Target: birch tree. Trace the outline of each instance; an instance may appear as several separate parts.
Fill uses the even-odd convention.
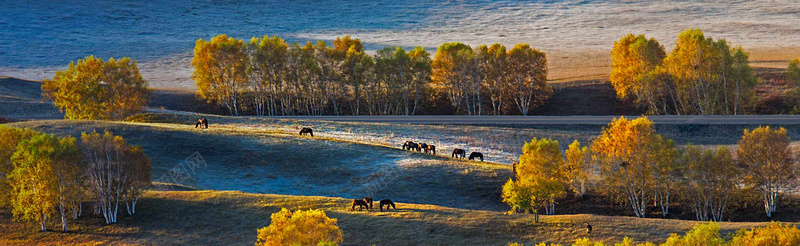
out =
[[[411,115],[415,115],[420,105],[422,99],[427,98],[424,94],[430,92],[431,74],[431,58],[429,53],[422,47],[419,46],[408,52],[409,60],[410,58],[411,78],[413,89],[413,106],[410,111]]]
[[[9,176],[15,167],[11,159],[12,156],[17,149],[17,146],[21,141],[29,139],[40,134],[37,132],[28,128],[23,129],[11,127],[4,125],[0,125],[0,206],[10,206],[13,198],[13,190],[9,178]]]
[[[257,116],[270,115],[276,115],[277,109],[276,93],[284,71],[288,52],[288,44],[282,39],[278,37],[270,37],[265,35],[261,38],[253,37],[246,45],[247,64],[246,73],[252,95],[253,107]]]
[[[576,140],[570,144],[565,152],[565,164],[569,175],[569,187],[582,198],[586,191],[586,185],[590,177],[592,177],[594,173],[593,165],[592,165],[590,153],[588,147],[581,147],[581,143]]]
[[[432,62],[432,73],[431,77],[433,82],[445,90],[449,100],[453,106],[461,113],[470,115],[477,114],[476,107],[471,100],[473,96],[471,86],[472,82],[469,77],[472,67],[472,60],[474,57],[474,53],[471,47],[462,43],[455,42],[453,43],[445,43],[439,46]]]
[[[100,211],[105,220],[106,224],[116,223],[120,203],[130,202],[131,215],[135,210],[135,202],[141,189],[149,183],[150,162],[138,146],[129,146],[121,136],[115,136],[110,132],[106,131],[103,135],[95,132],[89,133],[82,133],[81,138],[83,154],[87,162],[88,183],[94,197],[100,207]]]
[[[771,218],[777,207],[779,193],[784,191],[796,182],[798,167],[797,163],[794,159],[790,146],[791,141],[786,132],[785,128],[777,128],[765,127],[759,127],[751,131],[746,129],[741,139],[738,143],[737,155],[740,163],[745,174],[744,178],[745,184],[755,188],[762,193],[764,209],[767,216]]]
[[[544,208],[546,215],[553,215],[555,212],[555,201],[561,198],[566,194],[565,190],[569,177],[569,171],[567,166],[565,165],[558,141],[545,138],[539,139],[535,138],[524,145],[523,152],[515,169],[515,179],[507,182],[503,188],[503,196],[504,202],[508,203],[514,209],[523,209],[527,208],[532,209],[537,216],[538,222],[538,212],[540,208]],[[530,204],[518,204],[521,202],[530,202]]]
[[[552,95],[552,87],[547,85],[547,60],[544,52],[532,48],[527,44],[518,44],[508,51],[507,61],[508,66],[506,72],[510,96],[517,108],[523,115],[527,115],[531,108],[545,103],[547,99]]]
[[[691,145],[685,149],[680,161],[682,166],[686,192],[691,203],[694,212],[698,221],[706,221],[711,220],[719,222],[723,220],[725,211],[730,206],[729,202],[736,193],[741,180],[740,178],[741,172],[734,162],[731,152],[727,147],[720,147],[716,151],[708,150],[702,151]]]
[[[242,98],[242,92],[247,86],[247,78],[246,73],[247,65],[247,57],[245,53],[245,46],[243,41],[229,37],[223,34],[214,37],[209,41],[198,39],[194,48],[194,55],[191,63],[194,69],[192,76],[198,88],[198,96],[209,101],[218,103],[226,107],[231,115],[238,115],[240,109]]]
[[[645,93],[650,92],[643,84],[644,75],[650,72],[661,64],[666,54],[663,47],[653,38],[648,39],[643,35],[637,35],[629,34],[614,43],[611,54],[612,60],[611,66],[610,81],[614,87],[618,98],[625,99],[642,97]]]

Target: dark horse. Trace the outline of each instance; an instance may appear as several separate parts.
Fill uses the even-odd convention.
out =
[[[301,129],[299,133],[301,135],[310,134],[311,137],[313,137],[313,130],[311,128],[305,127]]]
[[[382,199],[384,200],[380,200],[379,203],[380,211],[383,211],[383,207],[385,204],[387,212],[389,210],[389,206],[390,206],[394,209],[396,209],[395,204],[389,199]]]
[[[433,145],[427,145],[427,148],[424,148],[424,153],[429,154],[427,153],[432,153],[434,156],[436,153],[436,147]]]
[[[363,199],[368,205],[369,209],[372,209],[373,207],[373,199],[370,197],[366,197]]]
[[[484,160],[484,155],[482,153],[478,152],[472,152],[468,158],[470,160],[475,160],[473,159],[478,158],[482,161]]]
[[[414,150],[421,151],[420,145],[411,141],[407,141],[402,145],[402,149],[407,150]]]
[[[419,146],[421,150],[426,152],[427,154],[427,149],[429,145],[428,145],[425,143],[421,143]]]
[[[368,212],[370,209],[369,204],[365,201],[362,199],[353,199],[351,210],[355,211],[354,210],[355,206],[359,206],[359,211],[363,210],[363,208],[367,208]]]
[[[466,152],[465,150],[456,148],[457,149],[454,149],[451,155],[451,158],[465,158],[466,154]]]
[[[208,127],[208,120],[204,118],[200,118],[196,123],[195,128],[201,127],[199,128],[203,129],[207,129]]]

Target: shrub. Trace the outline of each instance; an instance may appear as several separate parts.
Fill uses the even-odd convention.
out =
[[[731,240],[728,244],[730,246],[781,246],[800,245],[800,230],[794,226],[787,224],[772,222],[764,227],[760,227],[747,230],[744,229],[739,231]]]
[[[270,226],[258,229],[258,237],[255,246],[290,245],[337,245],[343,241],[343,236],[342,232],[337,225],[337,219],[328,218],[323,210],[317,210],[297,211],[293,212],[283,207],[282,210],[271,215],[271,221]]]

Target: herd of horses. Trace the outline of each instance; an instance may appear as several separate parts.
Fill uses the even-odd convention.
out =
[[[362,199],[353,199],[351,210],[354,211],[356,206],[359,206],[359,211],[362,211],[364,207],[365,208],[369,211],[373,208],[373,199],[370,197],[366,197]],[[379,207],[380,211],[383,211],[383,207],[386,206],[386,207],[387,212],[390,208],[390,205],[392,209],[396,209],[396,207],[394,203],[389,199],[384,199],[379,201]]]
[[[405,141],[402,146],[403,150],[413,150],[427,154],[431,154],[436,155],[436,149],[435,145],[423,143],[416,143],[412,141]],[[367,208],[368,211],[373,208],[373,199],[370,197],[366,197],[362,199],[354,199],[352,202],[351,210],[355,210],[355,206],[359,206],[359,210],[363,210],[363,208]],[[385,205],[387,211],[391,207],[392,209],[396,209],[395,204],[389,199],[384,199],[379,201],[379,208],[382,212]],[[455,148],[451,154],[451,158],[459,158],[463,159],[466,155],[466,151],[463,149]],[[195,123],[195,128],[208,129],[208,119],[202,118]],[[480,159],[480,161],[484,161],[484,155],[479,152],[472,152],[469,156],[468,160]],[[303,127],[298,134],[303,135],[309,135],[313,138],[313,129],[308,127]]]

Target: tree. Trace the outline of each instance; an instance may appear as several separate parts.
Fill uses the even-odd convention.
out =
[[[643,35],[634,36],[633,34],[629,34],[614,43],[611,54],[612,58],[610,81],[614,87],[618,97],[622,99],[627,99],[630,97],[639,98],[644,91],[643,78],[650,72],[660,65],[666,54],[663,47],[653,38],[648,39]]]
[[[742,170],[745,174],[744,180],[746,184],[757,189],[762,193],[764,206],[767,217],[771,217],[776,210],[778,194],[788,188],[792,184],[796,182],[797,172],[798,166],[790,149],[790,141],[785,128],[772,128],[768,127],[759,127],[751,131],[746,129],[741,139],[738,143],[737,155],[742,166]]]
[[[509,95],[519,110],[523,115],[527,115],[529,110],[533,107],[544,104],[552,93],[552,88],[547,85],[547,61],[545,53],[531,47],[527,44],[518,44],[508,51],[507,60],[508,68],[506,71],[510,95]]]
[[[679,162],[681,163],[686,192],[690,199],[698,221],[706,221],[710,219],[718,222],[723,221],[723,215],[729,204],[730,199],[735,195],[741,180],[740,178],[741,172],[734,162],[731,151],[726,147],[720,147],[715,151],[709,150],[701,151],[697,147],[690,145],[685,150]]]
[[[431,59],[430,54],[422,47],[418,46],[408,52],[408,54],[411,64],[411,77],[413,88],[413,96],[414,100],[413,107],[411,111],[411,115],[415,115],[419,106],[421,98],[427,98],[422,94],[427,92],[429,88],[429,84],[431,83]]]
[[[588,147],[581,147],[581,143],[576,140],[570,144],[565,152],[565,162],[568,172],[570,188],[582,198],[586,191],[586,184],[593,173],[593,166],[592,166],[590,153]]]
[[[510,180],[503,186],[503,201],[512,206],[512,210],[523,209],[521,210],[530,209],[536,214],[536,220],[538,223],[538,209],[543,207],[547,215],[554,215],[555,200],[561,198],[566,194],[565,189],[568,181],[569,171],[564,163],[560,148],[558,141],[545,138],[539,139],[535,138],[523,146],[523,153],[520,157],[520,162],[516,165],[515,172],[515,180]]]
[[[487,59],[484,70],[485,74],[485,78],[481,81],[484,83],[483,88],[488,91],[489,96],[492,106],[493,115],[501,115],[505,101],[509,100],[507,95],[509,90],[505,71],[508,66],[506,46],[496,43],[495,43],[490,46],[481,46],[477,49],[487,54],[486,55]]]
[[[53,102],[64,113],[67,119],[113,119],[117,120],[126,118],[144,109],[147,104],[149,94],[148,83],[140,75],[136,61],[126,57],[118,60],[111,58],[106,62],[99,58],[93,56],[89,56],[76,62],[71,62],[66,70],[57,71],[52,79],[46,79],[42,86],[43,96]]]
[[[261,38],[253,37],[247,44],[245,48],[245,52],[247,56],[247,65],[246,72],[252,94],[253,105],[256,115],[260,116],[267,115],[276,115],[277,111],[277,102],[275,98],[278,94],[283,74],[286,69],[286,63],[288,52],[288,44],[282,39],[278,37],[270,37],[266,35]]]
[[[615,119],[604,128],[602,133],[593,143],[591,147],[594,159],[599,163],[603,180],[608,186],[608,191],[611,195],[622,197],[631,208],[636,216],[642,218],[646,216],[646,203],[653,194],[659,198],[664,216],[668,213],[669,191],[671,187],[658,184],[655,182],[667,180],[672,170],[667,166],[659,165],[659,163],[670,163],[674,150],[674,142],[664,138],[655,132],[650,121],[645,116],[632,120],[621,117]]]
[[[28,128],[21,129],[2,125],[0,125],[0,206],[7,206],[11,205],[12,198],[12,188],[8,178],[14,168],[11,158],[17,148],[17,145],[22,141],[41,134]]]
[[[729,246],[785,246],[800,245],[800,230],[795,226],[788,223],[784,223],[770,222],[767,226],[748,229],[743,229],[737,232],[727,244]]]
[[[694,227],[683,236],[672,233],[665,243],[661,244],[663,246],[686,246],[695,245],[718,246],[726,245],[724,240],[719,233],[720,226],[713,222],[709,222],[700,224]]]
[[[473,84],[473,81],[469,75],[473,68],[472,61],[474,57],[474,53],[471,47],[462,43],[454,42],[452,43],[445,43],[439,46],[432,62],[432,81],[445,90],[451,103],[455,108],[463,113],[471,115],[477,115],[479,106],[473,103],[476,95]]]
[[[82,151],[88,163],[87,168],[88,177],[91,191],[100,206],[100,211],[104,217],[106,224],[116,223],[120,202],[131,202],[130,214],[135,213],[135,203],[141,190],[150,182],[149,178],[151,169],[150,162],[140,147],[128,145],[122,137],[114,135],[107,131],[103,134],[95,133],[81,133]]]
[[[258,237],[255,246],[280,245],[320,245],[321,243],[325,245],[337,245],[343,241],[343,235],[337,224],[337,219],[327,217],[323,210],[317,210],[297,211],[293,212],[283,207],[282,210],[271,215],[271,221],[270,226],[258,229]]]
[[[786,75],[787,75],[787,79],[796,86],[800,86],[800,58],[798,58],[791,61],[790,62],[787,68]]]
[[[14,189],[13,213],[16,218],[23,220],[39,220],[41,224],[41,230],[46,232],[46,219],[52,215],[55,208],[59,210],[61,217],[63,231],[68,231],[67,220],[67,214],[73,207],[73,202],[81,191],[78,176],[81,170],[81,161],[75,138],[70,137],[62,138],[47,134],[42,134],[27,140],[22,140],[12,158],[15,167],[9,178],[12,182]]]
[[[245,53],[245,46],[243,41],[229,37],[223,34],[214,37],[209,41],[198,39],[194,48],[194,55],[191,63],[194,69],[192,76],[198,88],[198,96],[211,102],[216,102],[226,107],[231,115],[239,115],[241,95],[247,84],[247,57]]]
[[[335,57],[341,61],[339,69],[344,83],[349,85],[353,90],[353,99],[350,103],[353,115],[360,115],[360,106],[361,90],[366,80],[367,73],[373,64],[371,57],[363,50],[363,45],[359,39],[353,39],[349,36],[339,37],[334,42],[333,49]]]

